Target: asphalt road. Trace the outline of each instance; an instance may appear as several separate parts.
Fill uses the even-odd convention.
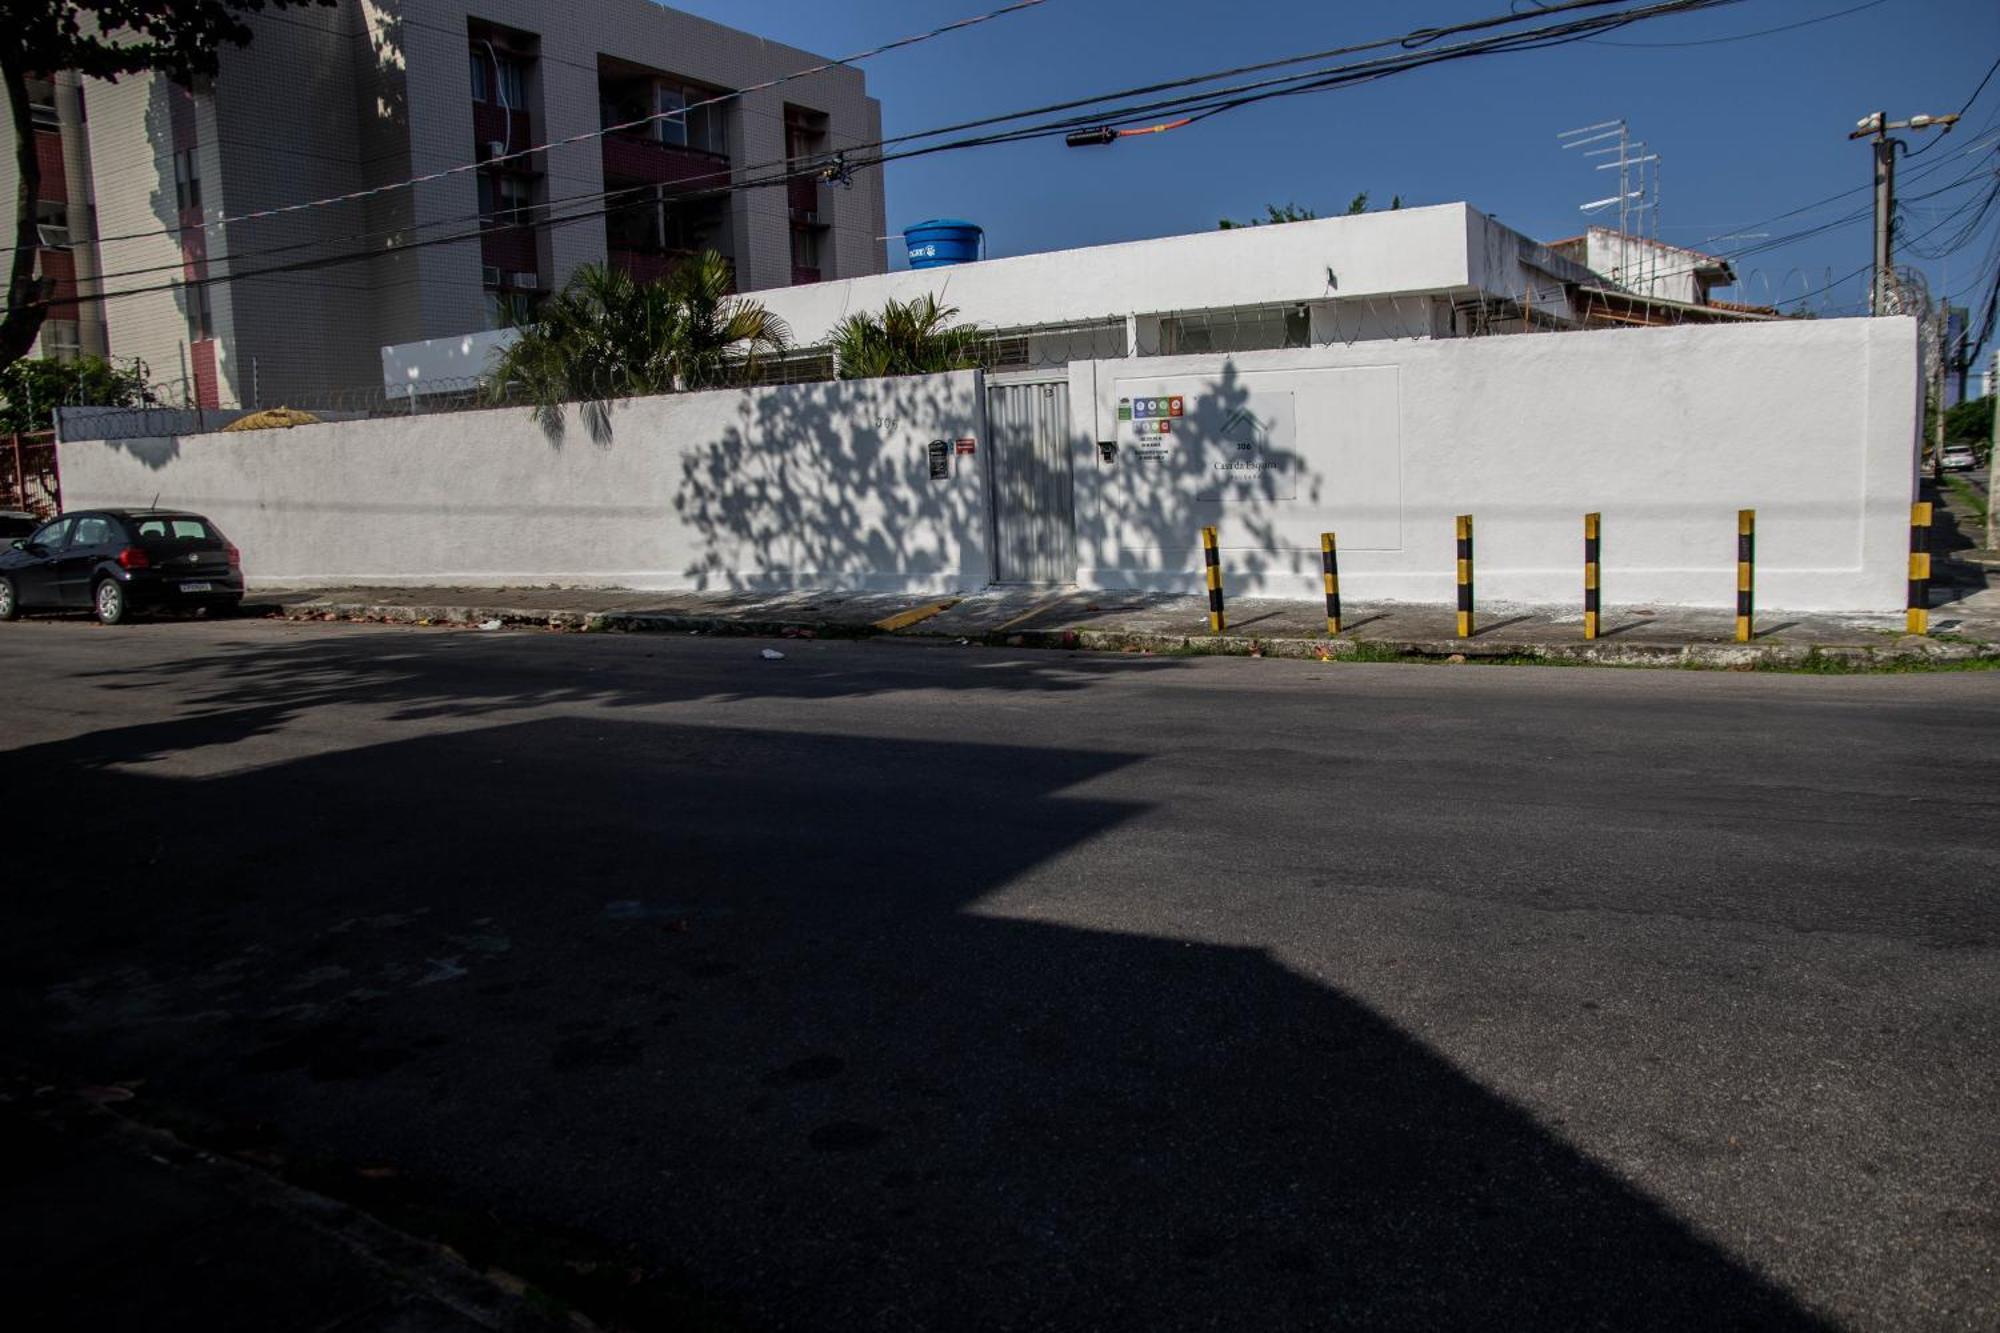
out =
[[[2000,674],[1859,678],[1017,654],[892,643],[766,643],[288,624],[0,625],[8,907],[0,943],[0,1023],[16,1056],[93,1081],[144,1079],[142,1097],[261,1127],[288,1150],[381,1167],[494,1217],[601,1238],[694,1291],[721,1323],[760,1328],[1993,1328],[2000,1303]]]

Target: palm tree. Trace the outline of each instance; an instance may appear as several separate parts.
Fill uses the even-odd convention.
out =
[[[725,386],[749,379],[762,355],[782,352],[791,342],[787,325],[757,303],[732,295],[733,276],[728,260],[712,250],[687,258],[662,281],[641,284],[621,269],[599,264],[582,265],[498,359],[492,370],[490,392],[495,401],[526,401],[552,438],[562,437],[565,404],[579,402],[594,437],[604,438],[607,400]]]
[[[879,313],[850,315],[835,328],[831,342],[843,380],[932,373],[973,368],[979,364],[980,332],[973,324],[953,324],[958,308],[941,305],[933,293],[907,302],[887,301]]]

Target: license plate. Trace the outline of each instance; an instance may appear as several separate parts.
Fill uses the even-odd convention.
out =
[[[179,589],[185,593],[198,593],[212,591],[212,582],[182,582]]]

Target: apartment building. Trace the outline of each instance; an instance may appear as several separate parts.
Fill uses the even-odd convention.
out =
[[[516,324],[584,262],[610,262],[644,279],[662,276],[682,254],[711,246],[731,258],[742,291],[884,272],[881,175],[839,170],[843,149],[880,139],[880,110],[858,69],[834,68],[736,96],[720,96],[808,69],[825,59],[643,0],[341,0],[337,6],[255,14],[253,44],[224,51],[218,76],[190,89],[153,74],[106,83],[58,72],[37,86],[36,119],[46,216],[41,264],[58,295],[39,350],[142,358],[155,379],[199,406],[325,401],[380,380],[380,346]],[[0,175],[0,197],[12,197],[11,164]],[[300,203],[351,194],[344,202],[298,209]]]

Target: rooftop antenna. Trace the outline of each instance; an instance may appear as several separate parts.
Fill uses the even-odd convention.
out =
[[[1594,170],[1618,170],[1618,193],[1580,205],[1580,211],[1590,215],[1617,204],[1619,241],[1616,262],[1610,275],[1620,285],[1650,290],[1660,277],[1658,239],[1659,234],[1660,154],[1646,152],[1646,142],[1631,139],[1628,123],[1622,118],[1558,132],[1557,137],[1561,149],[1584,148],[1583,157],[1609,156],[1610,161],[1594,164]],[[1633,258],[1629,238],[1637,235],[1655,241],[1640,252],[1638,274],[1627,273]]]

